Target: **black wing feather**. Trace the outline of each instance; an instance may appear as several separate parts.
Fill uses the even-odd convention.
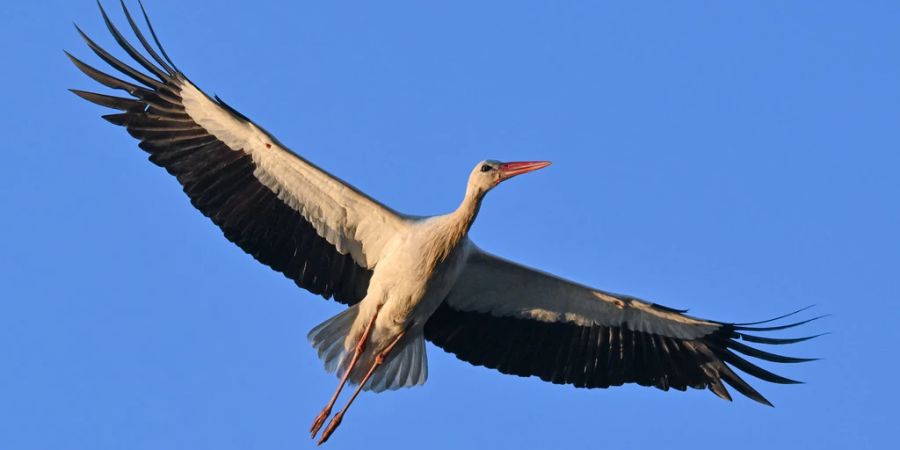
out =
[[[259,261],[282,273],[303,288],[327,298],[332,297],[345,304],[353,304],[364,298],[372,271],[358,265],[350,255],[341,254],[334,246],[318,235],[313,226],[296,210],[285,203],[254,175],[257,168],[251,156],[242,149],[230,148],[198,124],[185,112],[180,89],[187,82],[161,46],[141,4],[141,9],[159,53],[150,44],[135,23],[123,2],[122,6],[131,28],[146,51],[158,66],[140,54],[117,29],[101,6],[101,15],[114,39],[129,56],[158,79],[145,74],[115,57],[98,45],[76,26],[79,33],[93,52],[114,69],[144,86],[134,84],[103,72],[66,53],[79,70],[103,85],[129,93],[134,98],[125,98],[78,90],[71,91],[87,101],[122,112],[102,116],[107,121],[126,128],[129,133],[140,141],[139,146],[150,154],[149,159],[176,177],[193,204],[223,230],[225,236]],[[230,107],[220,103],[223,108],[243,120],[249,120]]]
[[[723,323],[713,332],[700,338],[688,340],[662,336],[618,326],[592,325],[588,326],[559,322],[545,322],[529,319],[494,316],[488,313],[456,310],[444,301],[427,323],[424,330],[428,340],[465,361],[519,376],[536,376],[556,384],[570,384],[577,387],[602,388],[630,383],[652,386],[665,390],[672,388],[683,391],[689,388],[708,389],[721,398],[731,400],[726,384],[753,400],[768,405],[772,404],[737,374],[729,365],[753,377],[778,384],[791,384],[799,382],[772,373],[744,359],[735,352],[763,360],[780,363],[806,362],[813,359],[786,357],[757,349],[737,341],[748,337],[735,331],[739,326]],[[791,343],[813,338],[785,339],[781,340],[751,336],[763,343]],[[784,327],[770,327],[776,330]]]

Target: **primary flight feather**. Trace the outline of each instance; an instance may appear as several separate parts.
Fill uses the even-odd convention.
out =
[[[78,29],[91,51],[129,81],[107,74],[69,55],[79,69],[100,84],[128,93],[123,97],[78,90],[72,92],[89,101],[119,111],[102,117],[128,130],[153,162],[175,176],[194,206],[221,228],[226,238],[257,259],[309,291],[348,305],[347,309],[313,329],[308,336],[328,370],[336,372],[342,382],[311,428],[312,438],[318,434],[346,382],[358,386],[346,406],[334,416],[318,442],[327,440],[360,390],[382,391],[421,384],[427,380],[425,339],[468,362],[519,376],[535,376],[554,383],[596,388],[633,383],[665,389],[706,388],[730,401],[726,384],[755,401],[771,404],[733,369],[773,383],[796,383],[755,365],[741,355],[782,363],[809,361],[765,352],[745,343],[790,344],[812,337],[783,339],[747,334],[785,329],[808,322],[763,327],[706,320],[636,298],[595,289],[511,262],[479,249],[467,236],[486,194],[504,180],[548,166],[549,162],[479,162],[469,174],[465,196],[457,209],[449,214],[425,218],[397,213],[290,151],[256,124],[218,99],[208,97],[179,70],[162,48],[141,4],[152,45],[122,2],[123,13],[141,49],[124,37],[101,8],[102,17],[112,36],[141,71],[104,50]]]

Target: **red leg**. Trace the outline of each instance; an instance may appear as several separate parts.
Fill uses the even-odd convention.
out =
[[[399,342],[405,334],[404,330],[383,350],[377,354],[372,365],[346,404],[332,419],[328,426],[324,431],[317,445],[320,445],[327,441],[330,436],[340,424],[344,415],[352,403],[378,367],[382,365],[389,354],[392,350]]]
[[[356,365],[364,350],[374,324],[377,317],[380,305],[368,323],[362,335],[356,345],[354,353],[350,363],[345,371],[335,392],[329,402],[316,418],[312,425],[310,430],[311,434],[311,438],[315,438],[318,432],[328,417],[345,384],[348,379],[351,372]]]

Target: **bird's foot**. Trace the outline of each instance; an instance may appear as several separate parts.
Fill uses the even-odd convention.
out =
[[[340,424],[342,420],[343,415],[343,411],[336,414],[323,432],[321,438],[316,445],[320,445],[326,442],[330,436],[334,431]]]
[[[311,439],[315,439],[318,432],[324,424],[324,423],[329,416],[331,412],[331,408],[326,406],[319,414],[314,421],[310,429]]]

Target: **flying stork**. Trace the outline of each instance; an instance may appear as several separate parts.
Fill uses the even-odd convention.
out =
[[[762,351],[746,344],[792,344],[815,336],[785,339],[747,334],[786,329],[815,319],[784,325],[758,327],[756,323],[739,324],[702,319],[657,304],[575,283],[496,256],[477,247],[467,236],[487,193],[506,180],[549,166],[550,162],[479,162],[469,174],[464,197],[455,212],[433,217],[416,217],[398,213],[295,154],[259,126],[216,97],[210,98],[183,74],[164,51],[141,4],[143,16],[155,46],[148,41],[122,1],[123,12],[143,53],[123,36],[100,6],[104,22],[123,51],[146,71],[136,69],[101,48],[78,28],[88,47],[107,64],[132,80],[126,81],[101,71],[66,53],[79,70],[102,85],[128,93],[121,97],[73,89],[83,99],[119,111],[102,118],[127,129],[153,162],[175,176],[194,206],[221,228],[226,238],[257,259],[311,292],[347,305],[345,310],[314,328],[308,336],[327,370],[341,378],[336,391],[310,428],[313,439],[328,419],[345,383],[357,386],[350,399],[324,430],[318,443],[326,442],[361,389],[378,392],[423,384],[427,380],[426,340],[467,362],[518,376],[535,376],[550,382],[588,388],[605,388],[631,382],[664,390],[708,389],[723,399],[732,399],[725,385],[766,406],[772,404],[732,369],[772,383],[797,383],[753,364],[741,355],[779,363],[810,361]]]

